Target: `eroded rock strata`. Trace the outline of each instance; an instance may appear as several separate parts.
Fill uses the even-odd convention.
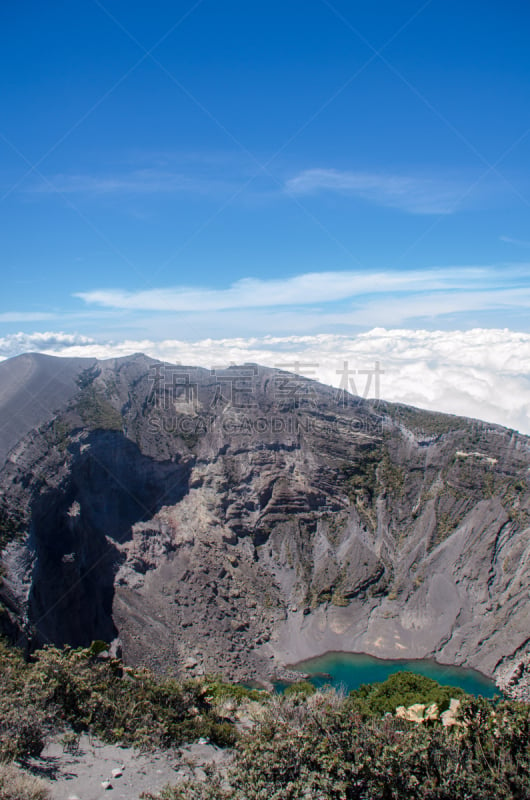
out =
[[[33,647],[49,642],[84,646],[94,639],[113,640],[127,661],[185,674],[209,672],[240,680],[270,680],[286,664],[330,650],[362,651],[381,657],[434,657],[441,662],[474,667],[518,687],[517,668],[529,659],[530,445],[526,437],[498,426],[381,402],[368,402],[293,375],[251,365],[215,371],[164,365],[140,355],[102,362],[30,356],[18,368],[15,359],[0,364],[0,382],[16,374],[20,383],[0,393],[0,422],[6,427],[17,409],[16,441],[12,429],[0,458],[0,526],[4,575],[0,589],[2,630]],[[24,421],[23,401],[31,381],[31,423]],[[57,390],[57,375],[63,375],[63,392]],[[33,358],[39,380],[30,372]]]

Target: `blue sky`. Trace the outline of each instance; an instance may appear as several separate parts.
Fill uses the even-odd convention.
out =
[[[353,335],[378,327],[435,330],[506,328],[530,332],[530,6],[518,0],[456,3],[451,0],[333,0],[150,2],[83,0],[28,3],[4,3],[0,9],[1,66],[0,169],[2,295],[0,306],[0,337],[51,331],[103,341],[181,339],[332,334]]]

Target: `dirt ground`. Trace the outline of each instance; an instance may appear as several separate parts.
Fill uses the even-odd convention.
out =
[[[231,753],[216,747],[203,740],[180,748],[174,751],[161,751],[143,753],[133,748],[106,744],[94,738],[84,735],[80,738],[77,752],[66,752],[59,737],[48,743],[40,757],[32,762],[30,770],[48,783],[52,800],[125,800],[139,800],[142,791],[157,792],[169,783],[174,784],[193,776],[206,779],[204,768],[215,762],[222,763],[229,762]]]

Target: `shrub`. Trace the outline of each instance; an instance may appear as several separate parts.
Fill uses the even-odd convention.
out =
[[[356,690],[350,691],[350,703],[352,708],[364,715],[381,715],[387,712],[394,713],[398,706],[408,707],[416,703],[423,703],[427,705],[436,703],[440,711],[448,709],[451,698],[460,698],[466,696],[464,691],[458,687],[442,686],[432,679],[428,677],[404,671],[391,674],[384,682],[361,686]]]
[[[463,703],[462,717],[467,727],[454,731],[440,725],[427,728],[389,716],[364,718],[352,710],[350,701],[329,693],[318,692],[301,705],[293,705],[292,698],[282,698],[272,703],[261,722],[238,742],[235,761],[225,778],[219,771],[209,786],[195,780],[163,791],[162,800],[321,800],[488,800],[527,800],[530,777],[530,716],[528,707],[511,703],[501,703],[496,706],[485,700],[470,700]]]
[[[23,760],[32,756],[39,756],[45,744],[45,728],[43,715],[37,710],[18,705],[10,708],[0,708],[0,762],[8,762],[14,760]]]
[[[206,690],[202,681],[190,680],[182,683],[172,678],[159,678],[147,669],[124,667],[120,660],[100,656],[94,648],[73,650],[69,648],[62,650],[47,646],[35,655],[36,661],[31,673],[34,694],[40,695],[40,704],[47,709],[54,709],[57,718],[77,731],[90,730],[106,740],[135,744],[144,747],[177,745],[203,736],[222,746],[235,743],[235,728],[217,717],[206,698]]]
[[[18,650],[12,649],[0,641],[0,763],[16,759],[22,760],[30,756],[38,756],[44,745],[46,717],[39,705],[34,703],[34,697],[26,691],[26,681],[29,670]]]
[[[205,692],[214,699],[218,700],[227,699],[232,699],[238,702],[247,700],[260,702],[264,699],[267,693],[263,690],[249,688],[242,685],[227,683],[219,679],[212,679],[205,687]]]
[[[120,660],[109,658],[97,645],[86,649],[58,648],[47,646],[35,653],[33,663],[26,664],[19,653],[0,643],[0,760],[7,761],[40,754],[48,731],[89,731],[108,741],[118,741],[146,748],[172,746],[204,737],[221,746],[232,746],[236,740],[236,727],[218,715],[208,695],[208,684],[199,680],[178,681],[172,678],[159,678],[146,669],[126,668]]]
[[[461,727],[448,729],[437,723],[429,727],[405,721],[385,712],[393,706],[415,702],[443,702],[433,691],[457,692],[424,678],[403,673],[372,687],[364,687],[346,698],[330,689],[307,694],[296,690],[286,695],[265,695],[252,729],[236,740],[234,726],[216,714],[212,701],[212,680],[158,679],[149,670],[126,668],[120,661],[98,654],[98,648],[73,650],[47,647],[35,655],[35,663],[26,665],[19,654],[0,644],[0,665],[2,693],[0,697],[0,752],[3,758],[25,757],[40,748],[40,734],[50,726],[77,731],[87,729],[105,739],[149,746],[172,745],[204,735],[220,745],[235,745],[235,755],[230,767],[212,767],[209,783],[193,781],[163,791],[162,800],[457,800],[528,800],[530,781],[530,706],[509,701],[496,702],[463,696],[460,709]],[[1,800],[43,800],[47,794],[24,794],[25,789],[13,790],[8,778]],[[225,697],[226,685],[214,681],[214,691]],[[244,698],[246,690],[238,688],[235,694]]]
[[[302,699],[306,698],[312,695],[317,691],[313,684],[306,680],[304,680],[292,684],[286,687],[284,693],[287,697],[292,696],[296,696]]]

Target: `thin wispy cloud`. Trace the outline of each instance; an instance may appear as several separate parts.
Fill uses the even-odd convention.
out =
[[[26,189],[27,193],[36,195],[43,194],[51,194],[58,192],[62,194],[103,195],[121,194],[126,195],[149,195],[183,193],[208,195],[214,192],[233,190],[237,183],[226,178],[188,174],[181,172],[155,168],[145,168],[128,172],[103,175],[79,174],[60,174],[52,175],[45,181],[33,184]]]
[[[503,235],[499,237],[501,241],[518,246],[525,248],[530,248],[530,241],[526,240],[522,240],[517,238]]]
[[[121,289],[101,289],[79,293],[75,295],[87,303],[117,309],[185,312],[267,307],[317,305],[343,301],[373,294],[423,292],[434,292],[442,290],[472,290],[480,283],[493,283],[497,288],[498,282],[493,273],[485,268],[462,267],[436,270],[389,272],[332,272],[308,273],[284,279],[268,280],[245,278],[233,283],[229,288],[213,289],[198,287],[167,287],[136,291],[128,291]]]
[[[390,174],[382,172],[344,171],[333,169],[313,168],[303,171],[286,181],[285,188],[287,193],[298,196],[329,192],[341,193],[362,199],[378,205],[399,209],[405,212],[416,214],[450,214],[457,210],[467,188],[462,183],[454,182],[441,178],[429,178]]]
[[[110,163],[105,167],[89,168],[50,173],[38,180],[34,179],[24,184],[23,193],[32,196],[46,196],[57,192],[68,195],[106,196],[119,195],[142,196],[153,195],[167,196],[173,194],[217,195],[234,191],[251,181],[255,192],[271,191],[269,186],[266,190],[257,180],[258,186],[253,185],[258,177],[256,162],[244,154],[231,151],[145,151],[134,149],[121,154],[121,158]]]
[[[373,204],[397,209],[414,214],[450,214],[458,209],[466,192],[463,183],[442,178],[418,177],[377,172],[343,171],[335,169],[308,169],[284,181],[278,177],[270,177],[265,186],[257,182],[256,165],[241,159],[221,157],[207,159],[181,153],[179,158],[167,156],[151,157],[151,164],[141,164],[142,159],[136,157],[140,163],[127,169],[120,168],[103,173],[80,172],[51,174],[42,180],[31,183],[24,188],[24,194],[36,196],[57,193],[69,195],[105,196],[122,195],[137,196],[183,194],[193,194],[206,196],[233,191],[252,180],[253,192],[277,199],[285,195],[294,197],[329,192],[355,197]]]
[[[43,321],[56,320],[58,315],[46,312],[35,312],[31,311],[27,312],[23,311],[11,311],[9,312],[0,312],[0,323],[21,323]]]
[[[279,335],[354,333],[377,326],[440,328],[498,327],[508,315],[512,323],[526,331],[530,302],[530,289],[524,277],[530,273],[530,263],[505,263],[497,266],[465,266],[395,272],[383,271],[337,271],[305,273],[287,278],[269,279],[245,278],[226,286],[215,287],[191,286],[161,286],[151,289],[99,288],[78,292],[73,296],[79,301],[74,307],[59,307],[53,312],[26,310],[0,312],[0,321],[4,326],[52,321],[70,333],[80,329],[121,338],[149,337],[155,339],[171,336],[177,338],[264,335],[274,332]]]
[[[369,298],[356,309],[355,320],[358,325],[369,326],[374,324],[403,325],[410,324],[414,321],[420,321],[423,325],[428,320],[440,320],[448,316],[482,314],[490,312],[501,312],[508,313],[530,311],[530,288],[503,288],[495,285],[485,289],[481,287],[474,290],[450,291],[442,291],[427,293],[412,293],[402,297],[397,303],[395,297]]]

